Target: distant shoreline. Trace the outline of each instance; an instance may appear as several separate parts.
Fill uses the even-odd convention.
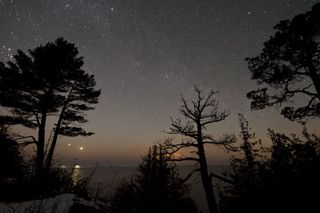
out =
[[[61,165],[56,166],[53,168],[74,168],[74,166],[79,165],[81,169],[82,168],[90,168],[101,167],[120,168],[130,168],[139,167],[139,165],[110,165],[106,164],[100,165],[99,164],[95,165],[88,165],[76,164],[70,165],[63,164]],[[208,165],[208,167],[230,167],[230,165]],[[196,167],[193,165],[177,165],[178,168],[185,167]]]

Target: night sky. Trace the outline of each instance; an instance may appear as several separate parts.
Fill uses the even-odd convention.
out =
[[[62,162],[70,162],[77,157],[82,164],[135,165],[149,146],[168,136],[164,132],[170,125],[170,116],[176,117],[181,92],[186,97],[192,97],[194,83],[204,90],[215,89],[220,91],[216,97],[220,102],[221,109],[229,110],[231,114],[226,121],[217,124],[208,131],[218,136],[227,132],[239,135],[237,113],[243,113],[259,137],[264,138],[268,128],[286,132],[297,131],[301,129],[298,125],[283,119],[276,108],[252,112],[245,93],[255,88],[256,83],[250,79],[250,74],[244,58],[255,56],[261,52],[263,43],[273,34],[273,26],[281,20],[291,18],[310,9],[318,1],[314,0],[105,0],[22,0],[0,0],[0,61],[10,60],[17,49],[26,50],[56,39],[62,37],[75,44],[84,58],[86,71],[95,75],[97,85],[102,91],[100,101],[95,110],[88,114],[89,121],[86,125],[87,129],[96,132],[94,136],[83,138],[71,138],[61,137],[58,146],[58,153]],[[208,150],[209,164],[220,164],[225,162],[229,155],[224,153],[222,149],[216,148]],[[19,130],[26,134],[31,131]]]

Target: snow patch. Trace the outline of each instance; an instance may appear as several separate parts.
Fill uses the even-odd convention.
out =
[[[50,198],[39,200],[34,200],[18,203],[0,203],[0,213],[31,213],[35,212],[48,213],[68,213],[70,208],[74,203],[76,196],[73,194],[63,194],[52,198]]]

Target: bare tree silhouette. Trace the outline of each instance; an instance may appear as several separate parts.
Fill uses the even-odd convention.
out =
[[[200,166],[193,171],[200,171],[202,183],[205,193],[210,213],[218,212],[216,200],[211,179],[214,177],[225,179],[215,174],[209,174],[205,150],[205,145],[217,145],[226,147],[228,149],[232,149],[231,144],[235,142],[235,137],[232,135],[226,135],[218,140],[214,139],[212,135],[206,133],[207,127],[212,124],[225,120],[225,119],[230,113],[225,111],[219,112],[218,107],[218,103],[213,96],[218,92],[214,91],[210,91],[208,95],[204,96],[202,91],[196,86],[194,88],[197,96],[196,100],[188,100],[181,96],[182,105],[180,106],[179,110],[185,120],[184,121],[180,118],[175,119],[171,118],[171,126],[168,133],[171,134],[183,136],[182,143],[174,143],[168,139],[165,145],[168,150],[170,154],[175,154],[184,149],[192,149],[189,156],[177,157],[171,160],[176,161],[194,161]]]

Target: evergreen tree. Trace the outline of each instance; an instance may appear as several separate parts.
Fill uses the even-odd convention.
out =
[[[259,110],[269,106],[277,105],[282,108],[281,112],[285,117],[291,120],[299,120],[301,119],[320,116],[320,44],[319,40],[320,32],[320,3],[316,3],[311,10],[304,14],[298,15],[291,20],[286,20],[281,22],[275,26],[276,33],[268,41],[264,43],[264,48],[262,52],[259,56],[247,59],[252,78],[258,82],[262,87],[248,93],[248,98],[252,100],[250,108]],[[295,106],[290,103],[296,100],[303,100],[303,103]]]
[[[101,91],[94,88],[96,83],[92,74],[88,74],[81,69],[83,62],[83,58],[78,56],[78,51],[74,44],[68,42],[62,38],[58,38],[55,42],[50,42],[43,46],[42,45],[28,52],[27,54],[20,50],[14,57],[14,61],[10,61],[5,64],[0,62],[0,105],[10,110],[10,115],[1,115],[1,121],[7,124],[12,125],[18,124],[37,130],[37,138],[34,142],[36,145],[36,168],[35,173],[37,177],[43,174],[44,168],[50,169],[55,148],[59,135],[71,136],[72,137],[80,135],[85,136],[93,134],[84,130],[80,125],[87,122],[84,112],[94,109],[93,105],[97,103]],[[57,120],[54,127],[52,140],[46,142],[46,129],[49,116],[56,116]],[[47,156],[45,156],[45,148],[47,143],[50,147]]]
[[[175,165],[170,161],[170,156],[166,153],[164,148],[160,145],[150,148],[148,154],[143,159],[137,170],[137,173],[132,182],[123,181],[111,198],[109,204],[109,212],[116,213],[127,213],[132,212],[147,213],[152,212],[157,213],[161,213],[165,212],[170,213],[182,212],[191,213],[196,213],[197,209],[195,203],[189,196],[189,191],[187,187],[179,176]]]

